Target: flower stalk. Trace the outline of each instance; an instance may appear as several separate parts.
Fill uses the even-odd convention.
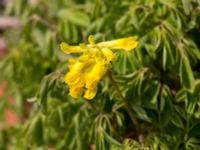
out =
[[[131,109],[127,103],[126,100],[118,86],[111,73],[112,72],[108,72],[107,75],[112,84],[116,90],[122,102],[123,103],[126,110],[128,114],[129,115],[132,122],[136,127],[138,124],[137,120],[134,118],[133,114]]]

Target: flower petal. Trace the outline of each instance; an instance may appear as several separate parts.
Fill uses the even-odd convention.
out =
[[[125,49],[129,51],[130,50],[136,47],[138,44],[136,37],[132,36],[133,37],[123,38],[115,40],[102,42],[96,45],[100,46],[98,47],[103,47],[113,49]]]
[[[65,83],[69,84],[73,84],[80,75],[85,64],[82,62],[79,61],[75,62],[76,63],[70,65],[70,71],[66,74],[64,78],[65,82]]]
[[[84,98],[85,98],[89,100],[93,99],[97,92],[97,88],[96,87],[92,89],[88,89],[85,91]]]
[[[80,47],[82,46],[71,46],[64,42],[63,41],[60,45],[61,50],[66,53],[68,54],[73,53],[78,53],[86,51],[82,48]]]
[[[71,89],[70,90],[69,95],[73,97],[74,98],[78,98],[81,94],[83,90],[83,87],[79,87],[73,86],[69,88]]]
[[[91,89],[95,87],[93,86],[96,86],[105,73],[106,73],[107,69],[105,60],[100,60],[96,62],[92,69],[88,74],[87,72],[86,87],[86,88]]]
[[[111,50],[107,48],[103,48],[102,51],[106,58],[108,62],[112,61],[113,59],[114,61],[115,55]]]

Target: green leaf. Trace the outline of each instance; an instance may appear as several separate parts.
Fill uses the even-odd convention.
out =
[[[183,108],[179,106],[176,106],[174,107],[176,111],[183,119],[187,120],[187,115],[185,111],[185,107],[183,110]]]
[[[40,89],[38,98],[38,102],[42,107],[43,111],[46,112],[47,108],[47,96],[49,87],[48,89],[49,81],[50,80],[46,77],[45,77],[42,82]]]
[[[71,36],[72,40],[72,42],[75,43],[77,43],[79,38],[78,29],[78,27],[77,29],[75,25],[71,25],[72,38]]]
[[[131,15],[131,22],[138,31],[139,28],[139,24],[138,19],[136,13],[136,11],[134,11]]]
[[[47,50],[46,41],[45,40],[44,33],[41,33],[43,32],[38,29],[36,29],[34,30],[32,35],[34,40],[39,47],[44,51]]]
[[[190,93],[187,94],[186,109],[188,114],[194,114],[196,110],[197,103],[197,99]]]
[[[58,107],[58,111],[59,117],[60,126],[63,127],[65,125],[64,114],[63,109],[60,107]]]
[[[164,70],[166,70],[167,62],[168,57],[167,56],[167,51],[166,47],[163,47],[163,57],[162,55],[163,59],[162,57],[162,62]]]
[[[187,97],[187,91],[184,89],[182,89],[178,91],[175,96],[175,101],[178,102],[183,102]]]
[[[192,86],[194,79],[192,71],[190,64],[188,60],[184,55],[181,60],[180,69],[180,75],[182,83],[185,88],[190,89],[192,88]]]
[[[193,90],[192,90],[194,95],[196,95],[200,94],[200,79],[196,80],[195,79]]]
[[[118,19],[115,25],[116,30],[121,30],[124,26],[125,25],[126,25],[129,18],[130,17],[126,14],[122,16],[122,17]]]
[[[172,52],[172,48],[171,50],[169,43],[166,41],[164,42],[163,51],[163,64],[162,62],[164,70],[168,69],[174,64],[174,60]]]
[[[120,143],[108,134],[103,130],[104,135],[106,140],[111,144],[118,146],[118,147],[123,148],[123,144]]]
[[[139,119],[149,122],[152,122],[152,119],[148,117],[148,115],[145,110],[145,109],[142,108],[142,107],[135,105],[132,106],[132,107],[135,112],[137,115]]]
[[[52,127],[56,129],[59,129],[60,121],[60,116],[58,115],[60,115],[58,110],[56,110],[58,109],[54,110],[51,112],[49,112],[49,114],[47,118],[47,125],[50,127]]]
[[[86,33],[86,35],[95,34],[93,33],[100,32],[101,28],[102,29],[104,25],[104,18],[100,18],[96,20],[92,22],[91,22],[89,26],[87,26]]]
[[[190,128],[189,132],[188,137],[195,137],[200,136],[200,123],[198,123],[196,124]]]
[[[188,139],[186,143],[185,144],[186,150],[199,150],[200,148],[199,144],[200,146],[200,142],[199,139],[198,139],[194,137],[193,137],[189,139]]]
[[[189,14],[192,9],[191,5],[191,1],[189,0],[182,0],[183,8],[186,14],[186,15],[190,15]]]
[[[75,135],[76,139],[77,150],[81,150],[82,144],[81,136],[79,135],[81,135],[80,130],[80,124],[79,119],[79,115],[78,114],[74,116],[75,131]]]
[[[66,19],[72,23],[80,26],[86,27],[88,26],[90,22],[90,18],[89,17],[85,12],[73,9],[61,9],[58,13],[58,17],[59,15],[62,19]]]
[[[43,132],[43,124],[42,117],[40,114],[38,117],[37,115],[31,123],[28,131],[29,137],[31,142],[37,144],[37,145],[41,145],[44,141],[43,140],[43,135],[44,137]]]
[[[116,116],[117,124],[121,127],[123,127],[123,117],[122,119],[123,115],[121,113],[117,113],[115,114]]]
[[[144,147],[142,146],[136,141],[132,139],[126,139],[123,141],[124,145],[125,149],[124,147],[125,150],[134,149],[141,149],[139,148]],[[147,149],[143,148],[145,149],[143,150],[149,150]]]
[[[70,41],[71,35],[72,34],[71,31],[71,25],[69,21],[67,20],[65,21],[63,21],[61,25],[62,25],[62,31],[60,32],[62,32],[64,37],[65,37],[67,41]]]
[[[148,102],[149,107],[151,107],[155,108],[155,107],[157,104],[157,97],[159,93],[160,88],[161,86],[159,82],[156,81],[154,82],[148,86],[148,87],[144,94],[142,94],[142,98],[141,99],[145,102],[147,103]]]
[[[162,126],[166,126],[169,122],[172,117],[173,109],[172,103],[170,97],[171,97],[168,92],[167,92],[165,88],[163,88],[162,93],[160,99],[160,125]]]
[[[171,122],[176,126],[182,129],[184,128],[183,122],[181,118],[180,118],[178,114],[174,113],[171,119]]]

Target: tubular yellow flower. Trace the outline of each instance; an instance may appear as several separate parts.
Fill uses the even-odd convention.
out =
[[[99,59],[93,67],[91,71],[87,74],[86,87],[86,88],[91,89],[94,87],[96,87],[98,83],[105,73],[106,73],[107,69],[105,65],[106,62],[103,60],[102,61],[100,60]]]
[[[60,45],[61,50],[66,53],[68,54],[73,53],[79,53],[84,51],[85,50],[80,47],[82,46],[71,46],[64,42],[63,41]]]
[[[115,55],[109,48],[103,48],[102,51],[106,58],[108,62],[112,61],[113,59],[114,61]]]
[[[79,87],[74,86],[70,87],[70,90],[69,95],[75,98],[78,98],[81,94],[83,90],[83,87]]]
[[[110,41],[102,42],[96,44],[94,38],[94,36],[89,36],[88,40],[90,44],[84,45],[86,44],[80,44],[80,46],[71,46],[66,43],[62,42],[60,45],[61,50],[66,53],[68,54],[73,53],[83,53],[80,57],[76,58],[69,59],[69,72],[64,76],[65,83],[69,85],[69,93],[72,97],[77,98],[83,94],[84,92],[84,98],[88,99],[89,100],[94,98],[97,92],[97,86],[101,79],[105,75],[107,71],[111,66],[111,62],[115,60],[115,55],[112,50],[113,49],[122,49],[130,51],[130,50],[135,48],[136,47],[138,43],[135,37],[122,38],[120,39]]]
[[[115,40],[110,41],[102,42],[98,44],[96,44],[100,47],[104,47],[112,49],[124,49],[129,51],[130,50],[136,47],[138,43],[136,39],[136,37],[132,36],[134,37],[123,38]]]
[[[65,81],[65,83],[70,84],[71,84],[79,77],[82,70],[84,66],[84,63],[82,62],[77,61],[76,63],[71,65],[70,67],[70,71],[66,74],[64,79]]]
[[[137,39],[135,36],[130,36],[132,37],[118,39],[116,40],[107,41],[98,43],[99,44],[95,44],[100,48],[104,48],[115,49],[124,49],[130,51],[130,50],[136,48],[138,44]],[[93,36],[89,36],[89,41],[91,42],[89,42],[90,44],[82,46],[71,46],[64,42],[63,41],[60,45],[61,50],[66,53],[68,54],[73,53],[78,53],[85,52],[86,50],[85,48],[91,49],[90,48],[94,47],[94,41]]]
[[[68,94],[75,98],[77,98],[82,94],[85,83],[85,76],[83,75],[81,75],[78,77],[77,78],[74,82],[68,83],[70,88],[70,93]]]
[[[91,89],[87,89],[85,92],[84,97],[85,98],[89,100],[93,99],[96,94],[97,90],[96,86],[95,88]]]

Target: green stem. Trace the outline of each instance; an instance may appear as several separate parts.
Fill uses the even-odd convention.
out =
[[[119,96],[123,103],[125,108],[131,119],[132,123],[136,126],[138,126],[138,123],[136,119],[134,118],[133,113],[131,109],[127,103],[125,98],[122,94],[122,93],[113,77],[112,76],[112,75],[109,71],[108,73],[108,77],[110,80],[112,84],[115,88]]]

